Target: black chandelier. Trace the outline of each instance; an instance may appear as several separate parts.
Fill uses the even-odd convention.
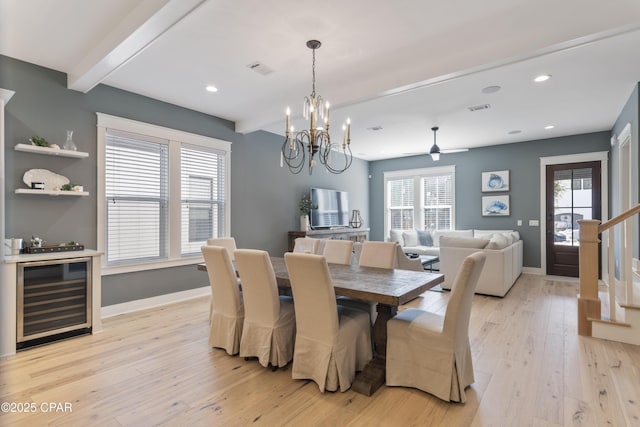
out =
[[[316,162],[314,158],[317,152],[320,163],[330,172],[336,174],[342,173],[349,168],[352,162],[352,154],[350,146],[350,118],[342,125],[343,134],[341,143],[332,143],[329,133],[329,102],[325,102],[320,95],[316,96],[315,87],[315,50],[321,47],[321,42],[316,40],[309,40],[305,45],[312,50],[312,90],[310,95],[304,98],[303,109],[303,116],[305,120],[309,120],[309,128],[295,133],[290,123],[291,112],[288,106],[286,112],[286,122],[285,139],[282,146],[281,155],[281,160],[285,162],[292,173],[297,174],[301,172],[307,162],[306,158],[308,153],[308,170],[311,175]],[[324,127],[318,125],[318,115],[324,122]]]

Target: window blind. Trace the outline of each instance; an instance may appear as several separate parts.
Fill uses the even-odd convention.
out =
[[[159,259],[168,258],[168,141],[121,131],[107,129],[106,136],[105,169],[106,220],[106,254],[107,264]]]
[[[226,163],[225,152],[212,149],[183,145],[181,149],[181,249],[182,255],[199,253],[201,246],[205,244],[208,238],[225,236],[224,219],[226,199],[225,167]]]
[[[389,212],[391,225],[391,229],[414,229],[414,178],[401,178],[388,181],[389,201]]]
[[[424,220],[423,229],[442,230],[452,229],[453,215],[453,185],[452,187],[453,178],[452,174],[445,174],[441,175],[426,176],[422,178],[423,198],[423,211]]]

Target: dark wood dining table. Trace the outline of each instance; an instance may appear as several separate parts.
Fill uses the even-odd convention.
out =
[[[373,326],[374,357],[367,365],[362,372],[358,373],[352,385],[353,390],[368,396],[372,395],[385,381],[386,365],[387,323],[397,312],[398,306],[407,303],[429,289],[444,281],[444,276],[438,273],[366,267],[354,265],[329,264],[330,271],[336,295],[349,297],[376,303],[377,317]],[[289,276],[283,257],[271,257],[272,262],[279,288],[290,288]],[[198,270],[206,271],[206,264],[198,264]]]

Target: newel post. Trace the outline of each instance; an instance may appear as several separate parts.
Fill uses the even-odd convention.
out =
[[[592,336],[592,325],[588,318],[601,318],[601,303],[598,296],[598,245],[600,241],[598,237],[598,227],[601,220],[579,220],[578,223],[580,228],[579,247],[579,276],[580,292],[578,296],[578,335],[588,336]]]

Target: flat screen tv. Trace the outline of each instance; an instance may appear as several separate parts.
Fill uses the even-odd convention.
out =
[[[311,197],[312,205],[317,208],[311,210],[310,219],[310,224],[313,229],[317,229],[337,227],[349,227],[349,221],[348,192],[318,188],[311,188]]]

